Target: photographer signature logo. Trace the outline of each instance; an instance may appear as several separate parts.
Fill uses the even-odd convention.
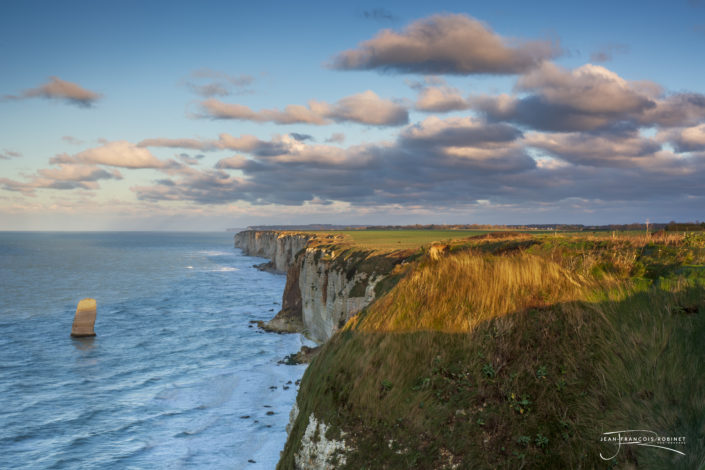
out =
[[[650,447],[657,448],[676,453],[682,455],[686,454],[673,447],[681,445],[685,445],[687,439],[683,436],[659,436],[656,432],[649,430],[619,430],[617,431],[604,432],[600,438],[600,442],[608,443],[617,445],[616,451],[613,455],[606,457],[600,452],[600,457],[604,460],[610,460],[616,457],[619,453],[623,445],[633,445],[641,447]]]

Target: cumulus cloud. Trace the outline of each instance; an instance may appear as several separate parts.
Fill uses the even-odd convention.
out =
[[[182,153],[178,155],[177,154],[178,159],[182,162],[186,164],[191,166],[199,164],[200,160],[204,158],[206,156],[202,154],[198,154],[194,156],[192,156],[186,153]]]
[[[236,137],[226,133],[221,133],[217,140],[210,139],[198,140],[200,139],[166,138],[152,138],[143,140],[136,145],[140,148],[153,147],[180,148],[204,151],[231,150],[247,152],[260,156],[266,156],[277,155],[285,152],[280,141],[265,141],[261,140],[255,136],[247,134]],[[290,139],[293,141],[297,140],[292,138]]]
[[[62,154],[52,158],[49,163],[55,164],[70,163],[97,164],[116,167],[130,168],[134,169],[139,168],[163,168],[177,163],[175,162],[165,162],[160,160],[153,155],[146,148],[140,147],[126,141],[109,142],[99,147],[92,148],[78,153],[74,155]]]
[[[470,117],[441,119],[432,116],[417,124],[407,127],[400,135],[401,141],[415,146],[428,147],[475,147],[488,144],[514,142],[521,137],[522,132],[509,124],[499,123],[486,123],[482,120]]]
[[[517,89],[524,91],[538,91],[549,103],[566,106],[581,112],[599,114],[638,112],[653,106],[653,98],[661,93],[661,88],[653,82],[628,82],[615,73],[601,66],[587,64],[571,71],[562,68],[552,63],[546,62],[539,68],[520,77],[517,83]]]
[[[14,158],[19,158],[23,155],[19,152],[5,149],[2,151],[0,151],[0,160],[8,160]]]
[[[404,107],[390,100],[382,99],[372,91],[369,90],[364,92],[341,99],[324,112],[324,115],[337,122],[344,122],[348,121],[374,125],[402,125],[408,123],[408,112]]]
[[[552,156],[573,164],[593,166],[605,168],[612,167],[633,168],[637,167],[648,168],[660,167],[667,156],[662,150],[661,144],[653,139],[642,137],[636,132],[630,132],[617,135],[612,133],[596,134],[574,132],[576,133],[533,133],[527,134],[524,143],[528,146],[544,150]]]
[[[362,11],[362,17],[366,19],[381,21],[396,21],[397,17],[390,11],[384,8],[380,7]]]
[[[342,144],[345,140],[345,134],[343,133],[333,133],[332,135],[325,140],[325,142],[330,143],[335,143]]]
[[[701,124],[696,126],[665,131],[659,134],[658,138],[662,141],[671,143],[676,151],[680,153],[684,152],[705,151],[705,124]]]
[[[106,170],[93,165],[59,164],[57,168],[40,169],[27,181],[19,181],[6,178],[0,178],[0,187],[5,190],[24,193],[26,195],[33,195],[36,189],[57,189],[62,190],[83,189],[92,190],[99,189],[98,180],[122,179],[120,172],[116,170]]]
[[[63,80],[53,75],[48,82],[38,87],[25,90],[18,95],[8,95],[4,98],[13,100],[18,99],[24,99],[37,97],[60,100],[82,107],[91,107],[102,95],[84,88],[76,83]]]
[[[628,52],[629,48],[627,45],[618,43],[609,44],[603,45],[595,50],[591,53],[590,58],[591,62],[595,62],[600,63],[611,61],[615,54],[624,54]]]
[[[37,172],[42,177],[56,181],[85,182],[90,182],[97,181],[101,179],[122,179],[122,176],[118,170],[113,170],[109,171],[92,165],[58,164],[58,168],[39,169]]]
[[[418,91],[418,96],[415,105],[415,109],[424,112],[446,112],[470,109],[471,105],[470,101],[463,97],[459,89],[449,86],[443,79],[436,77],[427,77],[424,82],[410,82],[411,88]]]
[[[221,97],[236,93],[242,93],[246,91],[246,88],[254,82],[254,77],[248,74],[232,75],[222,72],[206,68],[202,68],[191,73],[190,79],[185,82],[186,86],[198,95],[209,98],[217,96]]]
[[[248,161],[246,157],[240,155],[236,155],[231,157],[225,158],[218,161],[215,166],[216,169],[242,169],[246,167],[248,163]]]
[[[176,138],[178,139],[168,138],[149,138],[141,141],[136,145],[141,148],[150,147],[161,147],[172,148],[191,149],[203,151],[208,151],[215,150],[218,148],[215,142],[192,139]]]
[[[403,73],[441,74],[516,74],[532,69],[543,61],[559,55],[558,46],[550,41],[531,41],[523,42],[502,38],[481,22],[468,16],[457,14],[431,16],[412,23],[399,33],[388,29],[383,30],[375,37],[360,44],[358,48],[342,52],[335,56],[330,64],[332,68],[344,70],[375,70]]]
[[[529,94],[520,97],[504,94],[496,96],[475,96],[470,98],[473,108],[482,112],[491,120],[519,123],[537,129],[555,131],[592,131],[627,124],[634,126],[679,126],[692,125],[705,117],[705,96],[692,93],[682,93],[666,95],[659,85],[648,81],[627,81],[615,73],[601,66],[587,64],[573,70],[568,70],[551,63],[546,63],[518,79],[515,90]]]
[[[215,119],[228,119],[285,124],[301,123],[319,125],[325,125],[334,122],[354,122],[371,125],[382,126],[396,126],[408,123],[408,112],[403,106],[391,100],[380,98],[374,91],[369,90],[364,92],[343,98],[332,104],[311,100],[307,106],[299,105],[288,105],[283,110],[267,109],[256,111],[244,105],[224,103],[215,99],[206,100],[201,103],[203,114],[200,116]]]
[[[81,145],[85,142],[72,136],[62,136],[62,141],[72,145]]]
[[[203,97],[226,96],[230,94],[230,90],[225,86],[219,83],[211,83],[200,85],[192,83],[187,84],[191,90],[197,94],[203,96]]]
[[[705,120],[705,95],[694,93],[682,92],[684,93],[674,93],[663,97],[655,102],[655,106],[646,110],[639,118],[639,124],[647,126],[654,125],[665,127],[676,127],[693,126],[698,124]]]
[[[299,141],[303,141],[314,140],[313,136],[308,134],[304,134],[292,132],[292,133],[288,134],[295,139]]]
[[[253,110],[247,106],[239,104],[230,104],[214,99],[209,99],[201,102],[202,114],[200,117],[205,117],[213,119],[225,119],[242,120],[260,122],[273,122],[279,124],[288,124],[301,123],[321,125],[329,123],[326,119],[321,116],[320,109],[315,102],[308,107],[300,105],[287,105],[284,110],[268,109],[257,111]]]

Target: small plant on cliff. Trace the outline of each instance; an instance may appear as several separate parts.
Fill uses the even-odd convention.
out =
[[[546,366],[541,366],[537,369],[536,376],[539,379],[546,379],[548,374]]]
[[[548,446],[549,440],[548,438],[540,433],[538,434],[537,434],[535,439],[535,443],[539,448],[544,449]]]

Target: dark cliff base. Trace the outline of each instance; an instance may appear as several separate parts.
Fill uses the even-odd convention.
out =
[[[253,265],[253,267],[261,271],[268,272],[276,274],[281,274],[275,267],[273,262],[269,260],[269,262]]]
[[[320,351],[321,347],[314,347],[302,346],[299,352],[289,355],[280,362],[287,365],[308,364],[315,358]]]
[[[297,259],[287,272],[287,279],[282,300],[282,308],[273,319],[268,322],[260,322],[259,326],[266,331],[284,333],[299,333],[304,331],[304,326],[302,316],[302,305],[301,292],[299,286],[299,277],[301,269],[301,259]]]

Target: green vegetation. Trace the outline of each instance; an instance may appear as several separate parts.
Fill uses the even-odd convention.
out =
[[[442,251],[424,245],[396,275],[396,284],[325,344],[304,375],[297,401],[300,410],[278,468],[291,468],[310,414],[331,425],[327,438],[343,437],[353,450],[346,454],[345,468],[589,468],[702,468],[705,462],[705,288],[705,235],[663,233],[649,235],[641,234],[544,234],[508,233],[466,236],[449,240]],[[686,436],[685,456],[654,448],[623,446],[613,460],[603,461],[599,454],[613,456],[617,446],[598,442],[603,432],[634,428],[651,430],[666,436]],[[428,234],[430,242],[445,239]]]
[[[345,231],[333,232],[345,236],[348,241],[357,248],[384,252],[398,250],[406,250],[410,249],[415,250],[426,244],[436,241],[462,239],[474,235],[488,233],[484,231],[454,230],[396,230],[392,231],[380,230],[358,231]]]

